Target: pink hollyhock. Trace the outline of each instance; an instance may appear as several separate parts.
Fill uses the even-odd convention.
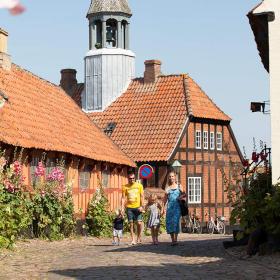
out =
[[[5,180],[4,182],[4,186],[6,190],[10,193],[15,193],[16,189],[16,188],[9,180]]]
[[[36,166],[35,175],[37,177],[43,177],[45,174],[45,170],[44,166],[42,162],[39,162],[37,168]]]
[[[56,182],[63,183],[64,181],[64,175],[61,169],[57,167],[55,167],[52,171],[47,177],[47,181],[53,182],[54,181],[58,181]]]
[[[22,166],[19,161],[15,161],[13,164],[13,169],[14,173],[18,176],[21,175],[22,171]]]

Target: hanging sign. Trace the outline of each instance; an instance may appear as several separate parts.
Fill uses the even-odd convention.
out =
[[[145,165],[140,166],[139,171],[139,178],[142,179],[150,179],[153,175],[154,171],[153,167],[148,164],[143,164]]]

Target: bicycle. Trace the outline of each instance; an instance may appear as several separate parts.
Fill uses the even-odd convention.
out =
[[[202,229],[201,225],[199,221],[199,218],[197,217],[193,214],[194,215],[189,215],[188,217],[187,226],[188,232],[193,233],[197,233],[201,234],[202,233]]]
[[[209,223],[208,221],[207,227],[208,233],[213,234],[215,232],[219,233],[220,234],[225,234],[225,218],[223,217],[217,217],[215,221],[213,217],[211,217]]]

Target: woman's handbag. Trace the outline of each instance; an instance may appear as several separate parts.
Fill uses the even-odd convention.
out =
[[[180,207],[181,211],[181,216],[187,216],[189,214],[188,205],[186,201],[187,200],[179,200]]]
[[[183,217],[188,215],[189,213],[187,200],[185,199],[180,199],[179,202],[180,207],[181,211],[181,216]],[[186,194],[180,190],[180,195]]]

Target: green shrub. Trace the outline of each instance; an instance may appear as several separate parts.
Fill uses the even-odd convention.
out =
[[[60,166],[54,168],[49,175],[45,178],[45,169],[41,161],[36,169],[35,175],[37,178],[36,183],[32,188],[28,188],[23,184],[24,180],[22,173],[22,167],[21,156],[10,165],[8,165],[4,157],[4,153],[0,151],[0,247],[11,247],[16,240],[24,233],[32,231],[32,236],[55,240],[70,236],[74,232],[76,223],[74,216],[74,208],[70,186],[65,186],[63,171]]]
[[[0,247],[11,247],[22,231],[27,229],[30,225],[32,221],[30,209],[31,205],[29,195],[26,191],[22,183],[23,181],[22,170],[20,162],[17,161],[12,164],[8,166],[6,161],[0,152]]]
[[[273,189],[272,193],[267,193],[265,199],[265,205],[263,209],[264,222],[264,226],[267,232],[270,234],[278,236],[279,239],[280,237],[280,184],[278,184],[273,187]]]
[[[69,236],[74,233],[76,224],[74,216],[74,206],[71,193],[70,186],[65,185],[63,171],[61,167],[55,167],[47,177],[46,180],[39,180],[39,183],[35,184],[34,189],[34,194],[32,198],[33,208],[33,232],[35,237],[46,238],[53,240],[59,240]],[[38,178],[44,176],[42,166],[36,172]]]
[[[267,195],[272,193],[273,189],[270,178],[270,175],[262,174],[257,174],[252,178],[251,178],[248,186],[243,186],[243,191],[239,193],[236,193],[236,199],[232,205],[233,209],[232,211],[230,220],[231,224],[235,224],[239,222],[241,226],[245,229],[246,233],[250,233],[259,228],[265,229],[263,228],[265,227],[264,222],[267,216],[263,213],[267,203],[267,201],[265,198]]]
[[[99,187],[101,188],[97,189],[90,203],[89,204],[88,212],[86,218],[86,224],[87,230],[89,234],[95,237],[110,237],[112,234],[112,224],[114,216],[113,213],[112,213],[108,210],[109,208],[108,200],[104,191],[102,187]]]

